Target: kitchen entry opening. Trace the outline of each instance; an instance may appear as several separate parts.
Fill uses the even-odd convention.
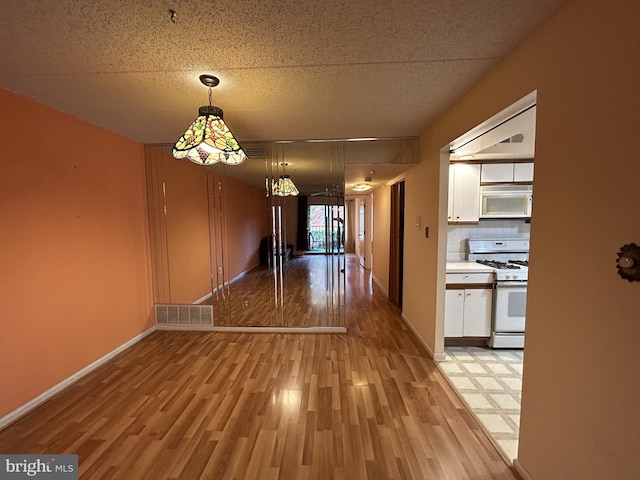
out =
[[[344,253],[344,245],[346,224],[345,219],[345,210],[344,205],[309,205],[307,218],[308,246],[306,253],[311,254],[335,254]]]

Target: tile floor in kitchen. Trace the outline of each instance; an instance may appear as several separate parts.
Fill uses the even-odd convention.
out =
[[[512,460],[517,458],[518,438],[522,381],[523,350],[493,350],[481,347],[445,347],[445,361],[440,362],[440,367],[460,394],[470,409],[508,459]]]

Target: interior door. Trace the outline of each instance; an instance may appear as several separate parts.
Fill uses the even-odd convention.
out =
[[[392,302],[402,308],[403,265],[404,245],[404,207],[405,185],[404,180],[395,184],[391,188],[391,207],[390,230],[390,250],[389,273],[389,297]]]
[[[358,236],[356,244],[356,252],[359,258],[361,266],[365,267],[366,253],[366,246],[365,242],[366,234],[366,224],[365,220],[366,216],[366,202],[364,198],[360,198],[358,201],[358,220],[357,222]]]

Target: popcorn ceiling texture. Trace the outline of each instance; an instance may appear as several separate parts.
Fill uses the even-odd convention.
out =
[[[242,141],[259,140],[415,136],[421,134],[427,124],[562,4],[563,0],[528,1],[494,0],[479,2],[332,0],[296,0],[274,1],[222,0],[211,2],[184,0],[178,2],[105,0],[100,1],[62,0],[54,2],[29,1],[5,2],[0,20],[0,86],[143,143],[173,143],[207,99],[206,89],[198,82],[199,73],[213,73],[222,81],[214,90],[213,103],[225,109],[225,120]],[[170,21],[169,8],[177,10],[176,24]]]

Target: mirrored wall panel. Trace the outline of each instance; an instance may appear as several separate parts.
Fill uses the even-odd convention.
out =
[[[244,163],[234,166],[219,164],[205,167],[172,158],[170,146],[146,146],[146,159],[155,303],[173,305],[213,305],[213,327],[242,328],[248,327],[333,328],[344,330],[344,246],[348,221],[344,206],[344,142],[288,142],[244,145],[249,157]]]

